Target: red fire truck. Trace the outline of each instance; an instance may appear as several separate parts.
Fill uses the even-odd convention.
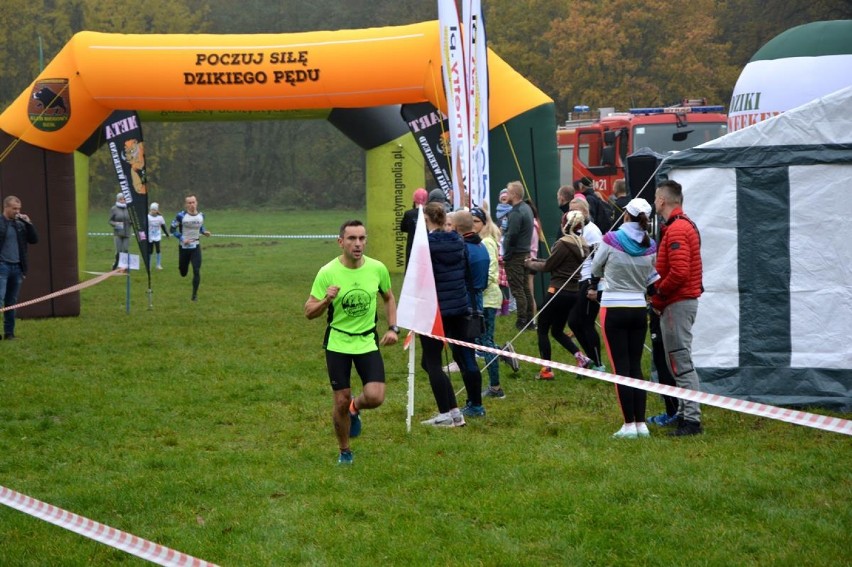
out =
[[[560,164],[560,183],[566,186],[578,178],[587,177],[594,181],[595,190],[604,198],[610,197],[614,180],[624,178],[624,163],[627,156],[637,150],[647,147],[660,154],[687,149],[727,134],[727,117],[722,106],[708,106],[705,99],[684,99],[679,105],[659,108],[634,108],[626,112],[616,112],[612,109],[602,109],[598,112],[590,112],[587,106],[576,106],[569,120],[557,129],[557,142]]]

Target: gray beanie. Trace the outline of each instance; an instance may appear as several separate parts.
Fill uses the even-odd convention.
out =
[[[432,202],[447,203],[447,198],[444,192],[439,187],[430,191],[427,202],[431,203]]]

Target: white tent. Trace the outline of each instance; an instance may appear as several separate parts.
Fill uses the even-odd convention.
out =
[[[852,186],[852,85],[765,121],[663,160],[659,175],[679,181],[684,187],[684,209],[701,230],[705,290],[694,327],[693,356],[702,381],[702,390],[775,405],[827,407],[852,411]]]

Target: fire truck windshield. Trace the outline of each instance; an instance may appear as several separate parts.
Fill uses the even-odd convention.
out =
[[[716,123],[709,123],[691,122],[684,128],[677,129],[674,123],[664,124],[644,124],[635,126],[633,134],[633,150],[648,147],[658,153],[664,154],[671,151],[679,151],[691,148],[727,134],[727,126],[726,122]]]

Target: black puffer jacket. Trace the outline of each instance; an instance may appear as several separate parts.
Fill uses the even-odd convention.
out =
[[[445,317],[469,314],[471,310],[468,295],[470,272],[467,266],[467,251],[461,236],[455,232],[433,231],[428,236],[431,260],[441,315]]]

